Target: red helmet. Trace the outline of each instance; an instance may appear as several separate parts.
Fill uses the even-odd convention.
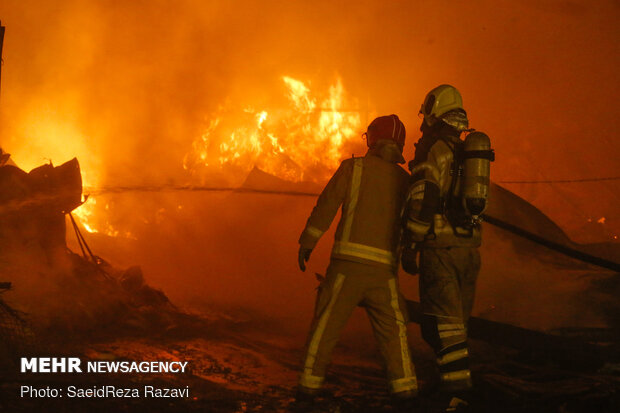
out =
[[[370,148],[374,147],[379,140],[394,140],[402,151],[404,147],[406,134],[404,123],[400,120],[397,115],[393,114],[388,116],[381,116],[374,119],[369,125],[366,133],[367,137],[367,144]]]

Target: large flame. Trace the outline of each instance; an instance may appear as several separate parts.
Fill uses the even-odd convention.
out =
[[[312,90],[309,82],[282,75],[278,102],[285,102],[260,107],[252,102],[224,103],[208,117],[201,135],[193,140],[183,159],[183,167],[189,173],[188,182],[195,183],[198,178],[201,184],[217,186],[222,184],[221,178],[226,179],[226,184],[239,183],[254,166],[285,180],[323,182],[332,174],[342,160],[363,147],[361,119],[356,100],[348,96],[339,77],[323,92]],[[17,161],[20,166],[27,170],[44,162],[36,153],[45,154],[58,163],[77,156],[82,167],[84,193],[88,194],[106,185],[104,166],[88,136],[64,114],[36,106],[31,112],[33,119],[28,119],[30,142],[35,151],[20,151]],[[72,213],[87,232],[134,238],[129,230],[114,220],[113,202],[101,197],[92,196]]]
[[[348,155],[343,152],[346,143],[361,136],[361,123],[359,111],[348,109],[356,105],[355,101],[348,99],[340,78],[333,84],[326,95],[315,94],[305,82],[283,75],[282,80],[286,89],[288,107],[275,109],[256,109],[250,106],[243,109],[224,105],[210,117],[202,135],[193,142],[191,151],[185,156],[184,167],[192,173],[200,175],[201,171],[211,168],[225,171],[232,169],[247,171],[256,166],[267,172],[282,178],[294,181],[322,181],[332,172],[342,159]]]

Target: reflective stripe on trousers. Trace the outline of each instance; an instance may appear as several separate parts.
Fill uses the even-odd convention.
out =
[[[324,377],[313,376],[312,373],[318,350],[321,339],[335,303],[342,287],[345,277],[343,274],[338,274],[335,281],[332,294],[329,302],[326,308],[321,315],[308,346],[306,358],[304,365],[304,369],[300,378],[300,385],[308,388],[315,389],[320,388],[324,382]]]
[[[381,274],[373,275],[373,269],[362,264],[342,261],[340,265],[349,266],[352,275],[344,275],[341,268],[328,275],[327,283],[319,293],[316,316],[309,338],[303,371],[298,384],[309,389],[318,389],[323,385],[326,369],[335,341],[351,313],[360,304],[365,306],[379,346],[385,359],[391,392],[396,393],[406,391],[417,392],[417,382],[410,358],[407,338],[406,315],[402,309],[402,302],[395,277],[385,277]],[[361,272],[356,274],[356,265]],[[364,266],[367,272],[363,272]]]
[[[390,381],[390,391],[393,393],[398,393],[404,391],[417,391],[418,388],[416,376],[412,371],[412,365],[410,357],[407,336],[407,331],[405,319],[400,309],[399,298],[396,282],[396,278],[393,278],[388,281],[390,292],[391,306],[394,312],[396,322],[398,326],[400,343],[401,357],[404,378]]]
[[[469,351],[467,345],[467,335],[464,323],[444,322],[438,322],[437,327],[442,349],[438,352],[437,361],[439,366],[441,381],[451,386],[455,386],[462,389],[466,389],[471,387],[471,374],[469,368]]]

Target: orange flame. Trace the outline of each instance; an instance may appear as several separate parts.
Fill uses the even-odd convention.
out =
[[[346,154],[343,153],[344,144],[361,135],[361,123],[359,111],[345,111],[345,107],[354,106],[356,102],[348,100],[340,78],[330,87],[328,95],[322,99],[314,95],[306,83],[284,75],[282,80],[286,88],[288,107],[282,110],[257,110],[251,107],[244,108],[243,112],[222,106],[212,117],[202,135],[193,142],[191,151],[184,158],[184,168],[197,175],[206,168],[225,170],[232,168],[246,172],[256,165],[263,170],[279,177],[294,181],[310,180],[321,181],[332,172]]]

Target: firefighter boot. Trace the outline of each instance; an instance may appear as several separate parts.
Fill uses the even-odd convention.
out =
[[[295,395],[295,399],[291,407],[292,412],[306,413],[310,413],[318,410],[318,405],[317,401],[318,391],[311,389],[304,388],[300,386],[297,390]]]
[[[417,392],[409,391],[403,391],[405,392],[396,393],[392,395],[392,405],[396,412],[408,413],[412,412],[417,411],[420,405],[419,400],[417,396]]]

